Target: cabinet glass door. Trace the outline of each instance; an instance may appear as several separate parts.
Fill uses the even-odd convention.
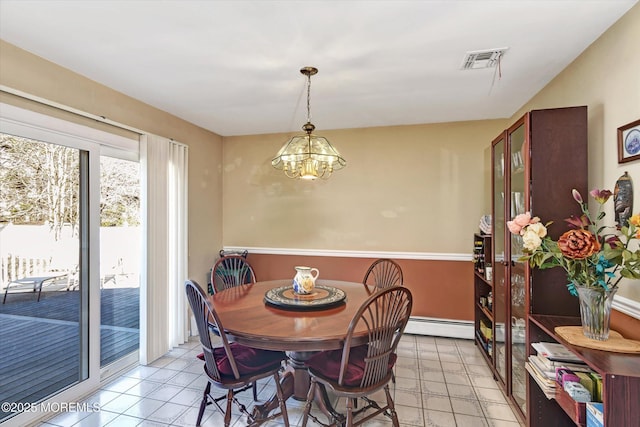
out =
[[[493,299],[494,327],[494,338],[495,342],[494,353],[495,366],[500,379],[505,384],[507,376],[506,359],[505,326],[507,319],[507,306],[506,291],[507,287],[506,276],[507,268],[505,260],[505,175],[508,165],[505,161],[505,139],[504,135],[494,140],[492,145],[493,167],[493,217],[492,221],[494,241],[492,246],[493,250],[493,274],[494,278]]]
[[[526,298],[525,263],[518,261],[523,252],[523,242],[521,236],[508,233],[510,241],[510,252],[511,260],[509,272],[510,282],[510,309],[511,363],[511,393],[516,404],[526,413],[526,372],[525,365],[526,359],[525,336]],[[509,183],[510,203],[508,207],[509,217],[510,219],[529,210],[527,180],[528,146],[526,139],[526,124],[522,122],[508,132],[508,146],[507,154],[509,158],[510,170],[510,179]]]

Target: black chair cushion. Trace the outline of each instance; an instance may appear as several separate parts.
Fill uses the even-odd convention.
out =
[[[305,363],[307,367],[320,376],[332,381],[337,382],[339,377],[342,360],[343,348],[337,350],[325,351],[317,353],[310,357]],[[368,345],[362,345],[351,349],[349,361],[343,380],[343,385],[350,386],[360,386],[363,377],[365,366],[365,359],[367,355]],[[397,357],[393,352],[389,358],[388,366],[390,371],[393,367]]]

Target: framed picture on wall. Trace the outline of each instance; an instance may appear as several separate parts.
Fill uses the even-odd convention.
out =
[[[640,119],[623,126],[622,126],[617,129],[618,148],[618,163],[624,163],[640,159]]]

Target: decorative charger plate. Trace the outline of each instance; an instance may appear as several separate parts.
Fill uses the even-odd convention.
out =
[[[316,285],[310,294],[298,294],[293,291],[292,285],[287,285],[268,290],[265,294],[264,300],[268,304],[282,308],[305,310],[309,310],[333,307],[342,304],[346,297],[346,293],[342,290],[334,287],[321,285]]]

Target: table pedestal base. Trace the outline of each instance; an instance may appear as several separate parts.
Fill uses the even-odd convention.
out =
[[[299,401],[306,401],[310,386],[310,377],[304,362],[316,352],[287,352],[289,359],[287,368],[281,379],[281,386],[285,400],[291,397]],[[339,426],[344,420],[344,416],[336,411],[331,404],[328,396],[324,387],[316,387],[316,393],[314,400],[318,408],[327,418],[329,422],[337,421]],[[261,419],[266,418],[271,411],[279,408],[277,395],[273,395],[268,401],[260,405],[255,405],[252,414],[253,419],[259,424]]]

